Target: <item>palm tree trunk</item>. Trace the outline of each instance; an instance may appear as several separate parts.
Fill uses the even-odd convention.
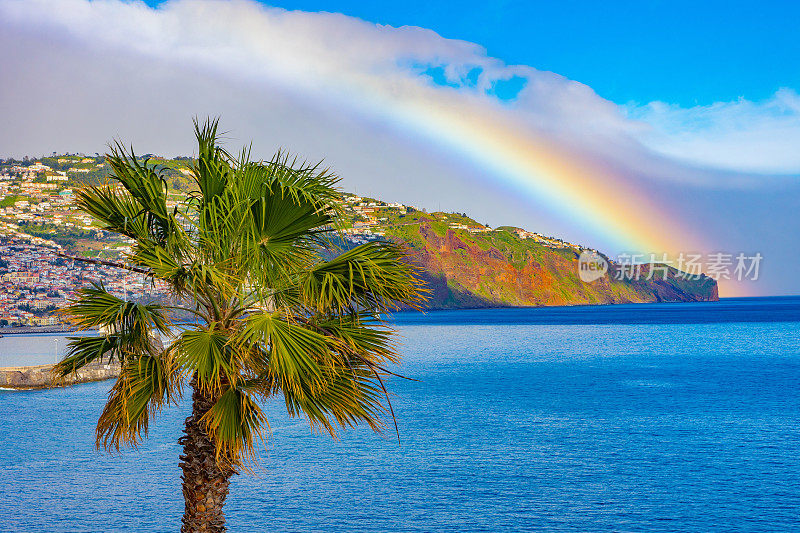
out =
[[[220,468],[215,459],[215,447],[200,423],[200,418],[213,406],[214,401],[201,392],[193,378],[191,385],[193,390],[192,414],[186,419],[184,435],[178,441],[183,447],[183,455],[180,456],[181,462],[185,511],[182,521],[181,533],[216,533],[226,531],[223,508],[229,489],[229,480],[235,472],[228,468]]]

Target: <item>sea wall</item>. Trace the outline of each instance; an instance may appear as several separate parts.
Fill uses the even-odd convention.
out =
[[[55,324],[57,325],[41,326],[24,326],[0,327],[0,335],[34,334],[61,333],[69,332],[74,330],[70,325],[64,324]]]
[[[81,383],[110,379],[118,376],[120,369],[118,362],[111,364],[97,363],[91,363],[57,383],[52,373],[53,364],[21,367],[0,367],[0,388],[27,389],[36,389],[70,385]]]

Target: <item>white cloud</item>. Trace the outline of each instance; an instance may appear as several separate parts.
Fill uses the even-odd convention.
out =
[[[751,173],[800,173],[800,97],[786,88],[765,102],[740,101],[686,109],[658,102],[624,109],[599,97],[591,88],[558,75],[525,66],[506,65],[477,44],[441,38],[437,33],[422,28],[381,26],[339,14],[286,11],[249,1],[177,0],[155,10],[140,2],[65,0],[57,2],[38,0],[7,0],[0,3],[4,25],[44,36],[51,32],[74,44],[102,51],[102,58],[134,55],[177,68],[193,70],[237,84],[248,83],[299,94],[374,117],[381,115],[389,101],[401,105],[417,99],[451,102],[455,97],[465,109],[480,108],[572,145],[583,145],[597,156],[639,168],[648,151],[699,167]],[[492,94],[493,85],[514,76],[526,81],[515,102],[502,104]],[[440,68],[450,87],[436,87],[424,72],[429,67]],[[697,169],[687,169],[683,180],[708,183],[707,177],[693,175]],[[16,63],[25,59],[6,57],[4,62]]]
[[[784,88],[777,91],[771,98],[758,102],[741,99],[731,102],[721,102],[710,105],[685,108],[660,102],[654,102],[644,106],[630,108],[630,116],[651,124],[652,130],[641,137],[642,142],[656,152],[694,164],[742,172],[790,174],[800,174],[800,96],[792,89]]]

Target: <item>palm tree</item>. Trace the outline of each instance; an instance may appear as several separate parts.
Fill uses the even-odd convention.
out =
[[[219,146],[216,119],[201,125],[194,121],[199,155],[190,172],[197,186],[180,207],[168,208],[166,182],[159,167],[137,157],[117,142],[107,155],[114,181],[81,189],[76,196],[77,205],[108,229],[134,241],[124,263],[103,262],[139,273],[170,290],[179,305],[170,306],[124,300],[108,292],[101,283],[83,289],[64,312],[79,329],[99,328],[99,335],[71,338],[69,354],[54,369],[61,378],[96,360],[118,360],[122,368],[97,424],[96,445],[110,450],[138,443],[147,432],[150,419],[165,405],[178,399],[187,380],[192,392],[192,413],[186,420],[181,463],[185,509],[182,532],[214,532],[226,530],[223,509],[231,476],[255,464],[255,447],[269,427],[261,406],[264,400],[281,395],[290,416],[306,416],[312,428],[336,435],[337,429],[364,423],[379,431],[391,409],[382,376],[391,373],[384,365],[398,360],[392,333],[380,314],[403,306],[420,307],[425,291],[399,244],[377,240],[334,256],[339,249],[332,244],[341,220],[340,193],[335,187],[338,179],[326,170],[292,160],[280,153],[268,162],[251,162],[248,149],[235,157]],[[190,314],[194,319],[182,324],[170,320],[176,311]]]

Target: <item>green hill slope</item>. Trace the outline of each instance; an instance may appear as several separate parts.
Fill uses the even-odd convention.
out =
[[[488,229],[461,215],[413,213],[389,218],[380,225],[385,237],[406,243],[412,248],[416,261],[424,270],[424,276],[432,291],[430,308],[564,305],[683,301],[711,301],[719,299],[716,281],[704,276],[696,280],[682,278],[674,268],[668,268],[665,280],[663,267],[654,269],[652,279],[648,279],[651,265],[642,265],[639,279],[616,279],[620,266],[611,262],[607,276],[591,283],[583,282],[578,275],[578,259],[581,248],[552,238],[538,236],[524,238],[519,235],[536,235],[514,228]]]

